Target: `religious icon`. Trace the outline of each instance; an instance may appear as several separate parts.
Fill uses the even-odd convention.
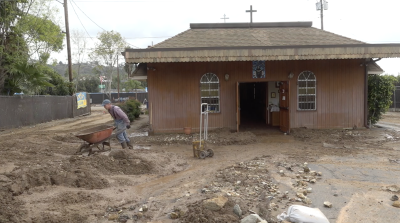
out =
[[[252,76],[254,78],[265,78],[265,61],[253,61]]]

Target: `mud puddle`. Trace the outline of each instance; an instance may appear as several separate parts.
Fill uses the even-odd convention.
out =
[[[136,133],[132,133],[131,132],[130,137],[135,137],[148,136],[148,132],[138,132]]]
[[[136,149],[144,149],[148,150],[151,149],[151,145],[137,145],[133,146],[134,151]]]

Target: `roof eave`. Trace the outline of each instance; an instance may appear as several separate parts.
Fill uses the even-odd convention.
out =
[[[195,48],[173,49],[161,49],[129,50],[125,51],[125,60],[129,63],[150,63],[173,62],[207,62],[230,61],[243,61],[266,60],[304,60],[327,59],[349,59],[372,58],[385,58],[400,57],[400,44],[350,44],[346,45],[334,45],[302,46],[249,47],[236,47],[214,48]]]
[[[247,49],[291,49],[314,48],[322,48],[353,47],[396,47],[396,46],[400,47],[400,44],[396,43],[386,43],[384,44],[345,44],[323,45],[293,45],[271,46],[243,46],[221,47],[196,47],[174,48],[154,48],[134,49],[130,49],[132,48],[127,49],[122,53],[129,52],[143,52],[166,51],[186,51],[209,50],[224,50]]]

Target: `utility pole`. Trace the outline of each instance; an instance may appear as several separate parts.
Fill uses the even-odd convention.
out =
[[[119,54],[117,54],[117,74],[118,88],[118,99],[120,102],[120,83],[119,68],[119,64],[118,59],[119,55],[118,57]]]
[[[320,12],[321,22],[321,29],[323,30],[324,29],[323,26],[323,7],[322,0],[320,0],[321,8]]]
[[[316,3],[316,7],[317,11],[320,10],[321,12],[320,11],[321,25],[321,29],[324,30],[323,25],[323,10],[327,10],[328,8],[328,2],[325,0],[318,0],[320,1]]]
[[[69,82],[72,82],[72,69],[71,54],[70,39],[69,24],[68,19],[68,15],[67,0],[64,0],[64,4],[65,20],[66,31],[67,43],[68,62],[69,80]]]

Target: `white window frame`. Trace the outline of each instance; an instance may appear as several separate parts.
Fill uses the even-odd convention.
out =
[[[317,81],[316,76],[313,72],[309,71],[304,71],[299,74],[297,82],[297,109],[303,111],[315,111],[317,107],[317,99],[316,101],[317,93]],[[302,96],[314,96],[314,100],[312,101],[300,101],[300,97],[304,97]],[[311,105],[314,104],[314,108],[304,108],[304,106],[299,106],[302,104],[307,104]],[[303,89],[307,90],[305,94],[300,94],[300,90],[302,90]],[[310,89],[314,89],[314,94],[308,93],[309,88]],[[299,84],[302,82],[306,82],[305,83],[304,85]],[[313,87],[310,83],[314,82]],[[310,106],[305,106],[308,107],[312,107]]]
[[[209,112],[214,113],[220,113],[221,110],[220,105],[220,84],[219,79],[217,75],[213,73],[207,73],[203,75],[200,80],[200,95],[201,103],[203,103],[203,99],[218,99],[218,102],[214,104],[207,103],[209,104],[209,108],[213,108],[213,106],[217,106],[219,108],[216,110],[212,110]],[[217,96],[213,96],[203,97],[202,94],[204,92],[208,92],[206,91],[210,92],[212,91],[213,92],[217,91]],[[216,90],[215,88],[211,89],[211,84],[217,84],[218,88]],[[204,85],[208,85],[208,89],[203,89],[202,86]]]

